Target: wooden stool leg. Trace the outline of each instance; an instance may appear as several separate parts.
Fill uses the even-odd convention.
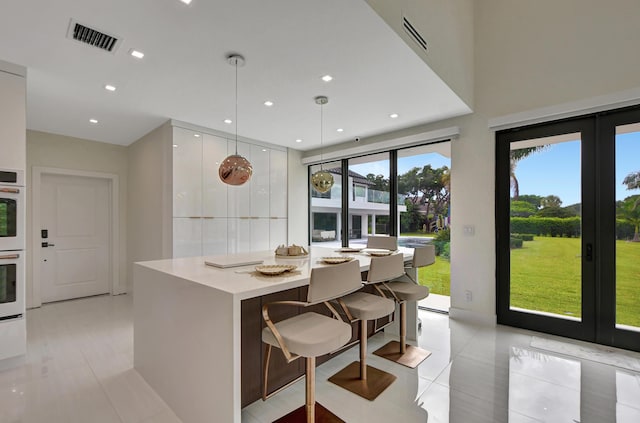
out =
[[[360,323],[360,347],[359,345],[360,351],[360,379],[366,382],[367,378],[367,366],[366,362],[367,346],[367,320],[361,320]]]
[[[306,357],[306,384],[305,388],[306,398],[306,409],[307,423],[315,423],[315,377],[316,357]]]
[[[400,302],[400,323],[399,321],[400,327],[400,353],[405,355],[406,351],[406,301]]]

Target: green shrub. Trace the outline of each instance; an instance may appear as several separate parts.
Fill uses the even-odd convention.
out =
[[[531,234],[539,236],[564,237],[579,237],[581,232],[581,221],[580,217],[563,218],[551,217],[530,217],[526,218],[518,217],[513,217],[510,219],[511,225],[511,232],[522,234]]]
[[[524,241],[533,241],[534,239],[534,235],[532,234],[524,234],[512,233],[511,236],[511,238],[516,238],[521,239]]]
[[[450,241],[450,230],[449,228],[445,228],[438,231],[435,238],[436,241]]]
[[[522,248],[523,244],[523,240],[518,238],[511,237],[510,240],[510,247],[511,249],[518,248]]]
[[[450,257],[450,242],[448,241],[443,241],[436,240],[432,241],[432,243],[435,247],[435,252],[436,256],[439,256],[448,260]]]

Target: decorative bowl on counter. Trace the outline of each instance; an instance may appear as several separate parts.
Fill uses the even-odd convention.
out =
[[[343,247],[338,250],[340,252],[360,252],[365,248],[363,247]]]
[[[387,256],[392,254],[396,251],[394,251],[383,249],[366,249],[362,251],[364,252],[371,256],[378,257],[383,256]]]
[[[278,275],[290,271],[294,270],[298,267],[294,265],[284,265],[278,264],[276,265],[265,265],[255,266],[255,270],[262,274],[271,276],[274,275]]]
[[[331,264],[338,264],[347,262],[351,261],[355,258],[354,257],[346,256],[338,256],[334,257],[324,257],[321,259],[324,263]]]
[[[308,251],[304,247],[293,244],[294,245],[288,246],[282,245],[278,246],[274,254],[278,257],[304,257],[309,255]]]

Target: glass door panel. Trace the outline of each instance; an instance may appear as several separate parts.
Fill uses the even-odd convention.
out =
[[[510,146],[510,241],[510,309],[580,321],[582,312],[582,280],[581,147],[580,132],[512,142]]]
[[[348,159],[349,176],[348,196],[349,202],[349,233],[354,235],[353,221],[360,218],[360,238],[351,237],[350,244],[366,244],[366,238],[370,235],[388,235],[392,233],[390,226],[390,190],[389,179],[390,169],[389,152]]]
[[[418,272],[418,281],[421,285],[428,286],[431,295],[418,303],[420,307],[448,312],[450,307],[450,206],[451,142],[447,141],[398,150],[397,155],[398,219],[400,223],[399,246],[415,247],[432,243],[436,249],[436,260],[433,265],[420,268]]]
[[[640,332],[640,236],[638,232],[640,223],[640,159],[640,123],[616,126],[615,147],[615,199],[616,203],[615,276],[615,325],[617,329],[628,330]]]
[[[321,193],[315,190],[310,182],[309,187],[311,195],[311,219],[310,223],[311,237],[311,245],[330,246],[340,247],[341,243],[341,221],[342,201],[341,164],[339,161],[322,164],[322,169],[330,173],[333,177],[334,183],[331,189],[325,193]],[[310,176],[321,170],[321,165],[314,165],[310,167]]]

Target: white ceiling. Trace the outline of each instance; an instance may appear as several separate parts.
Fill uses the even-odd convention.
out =
[[[330,101],[324,108],[324,145],[375,135],[467,113],[469,109],[363,0],[195,0],[188,6],[176,0],[22,0],[3,3],[0,15],[0,59],[27,67],[27,127],[31,129],[127,146],[170,118],[233,134],[236,126],[223,123],[224,118],[234,118],[235,69],[224,59],[231,51],[245,55],[246,65],[238,69],[238,134],[242,136],[302,150],[317,148],[320,143],[320,107],[313,102],[316,95],[327,95]],[[121,37],[122,42],[114,55],[66,38],[71,18],[96,29]],[[137,61],[127,53],[133,48],[143,51],[145,58]],[[105,84],[116,85],[117,91],[112,93],[104,89]],[[335,79],[325,84],[320,78],[327,73]],[[269,99],[276,104],[269,108],[262,104]],[[390,113],[399,113],[399,119],[388,118]],[[89,118],[99,119],[99,124],[89,124]]]

